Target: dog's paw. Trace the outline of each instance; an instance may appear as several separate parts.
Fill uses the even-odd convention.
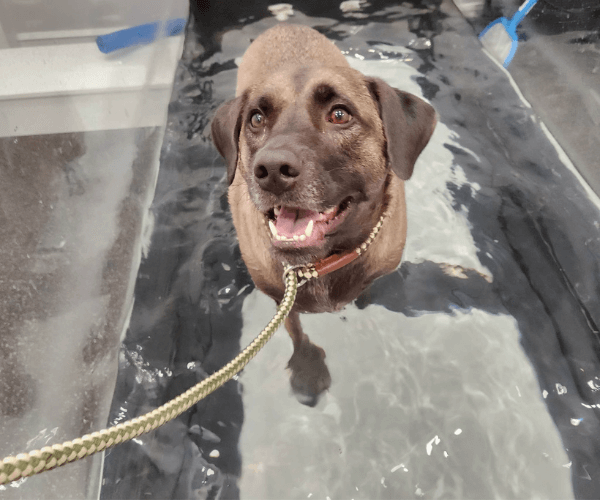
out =
[[[325,351],[320,347],[308,341],[302,343],[300,348],[295,350],[288,363],[288,367],[291,371],[290,383],[294,394],[300,403],[313,407],[318,403],[320,396],[331,386],[331,377],[328,369],[325,363]]]

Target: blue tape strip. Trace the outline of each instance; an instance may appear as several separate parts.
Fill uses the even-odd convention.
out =
[[[166,21],[165,23],[157,22],[144,24],[97,37],[96,42],[99,49],[102,53],[109,53],[124,48],[136,45],[144,44],[148,44],[152,42],[161,35],[166,36],[174,36],[182,32],[185,28],[186,20],[181,18]]]

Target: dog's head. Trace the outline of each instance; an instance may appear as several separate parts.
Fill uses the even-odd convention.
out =
[[[435,126],[436,116],[432,106],[415,96],[393,88],[380,79],[366,77],[356,70],[340,67],[307,67],[289,69],[269,76],[219,108],[212,123],[212,136],[217,149],[227,161],[229,182],[234,190],[239,182],[245,182],[255,209],[263,215],[270,229],[273,252],[289,262],[304,262],[354,248],[364,240],[379,217],[386,202],[386,187],[392,174],[405,181],[411,177],[416,159],[428,142]]]

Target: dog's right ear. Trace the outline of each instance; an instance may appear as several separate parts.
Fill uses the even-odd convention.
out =
[[[241,115],[244,100],[244,96],[239,96],[225,103],[218,108],[211,124],[211,133],[213,142],[221,155],[225,158],[227,165],[227,175],[228,183],[231,184],[234,178],[238,159],[238,147],[242,116]]]

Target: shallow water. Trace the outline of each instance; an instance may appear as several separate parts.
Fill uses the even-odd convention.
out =
[[[440,115],[439,126],[406,185],[409,231],[403,262],[398,271],[377,281],[355,302],[339,313],[303,317],[304,330],[325,350],[334,385],[315,409],[303,407],[290,392],[285,366],[293,348],[283,328],[242,374],[172,423],[106,453],[102,498],[392,498],[595,498],[600,494],[600,428],[597,415],[600,381],[598,318],[599,205],[505,72],[483,53],[471,28],[450,3],[413,3],[392,7],[373,6],[368,16],[308,17],[296,10],[290,22],[311,25],[336,41],[355,68],[430,100]],[[224,165],[208,138],[208,123],[217,106],[234,95],[236,64],[251,40],[278,20],[258,15],[224,31],[219,50],[202,61],[195,56],[202,52],[191,32],[177,74],[154,203],[154,234],[139,272],[130,327],[120,357],[120,369],[110,424],[134,417],[168,400],[224,365],[268,323],[275,305],[254,288],[241,261],[225,197]]]

